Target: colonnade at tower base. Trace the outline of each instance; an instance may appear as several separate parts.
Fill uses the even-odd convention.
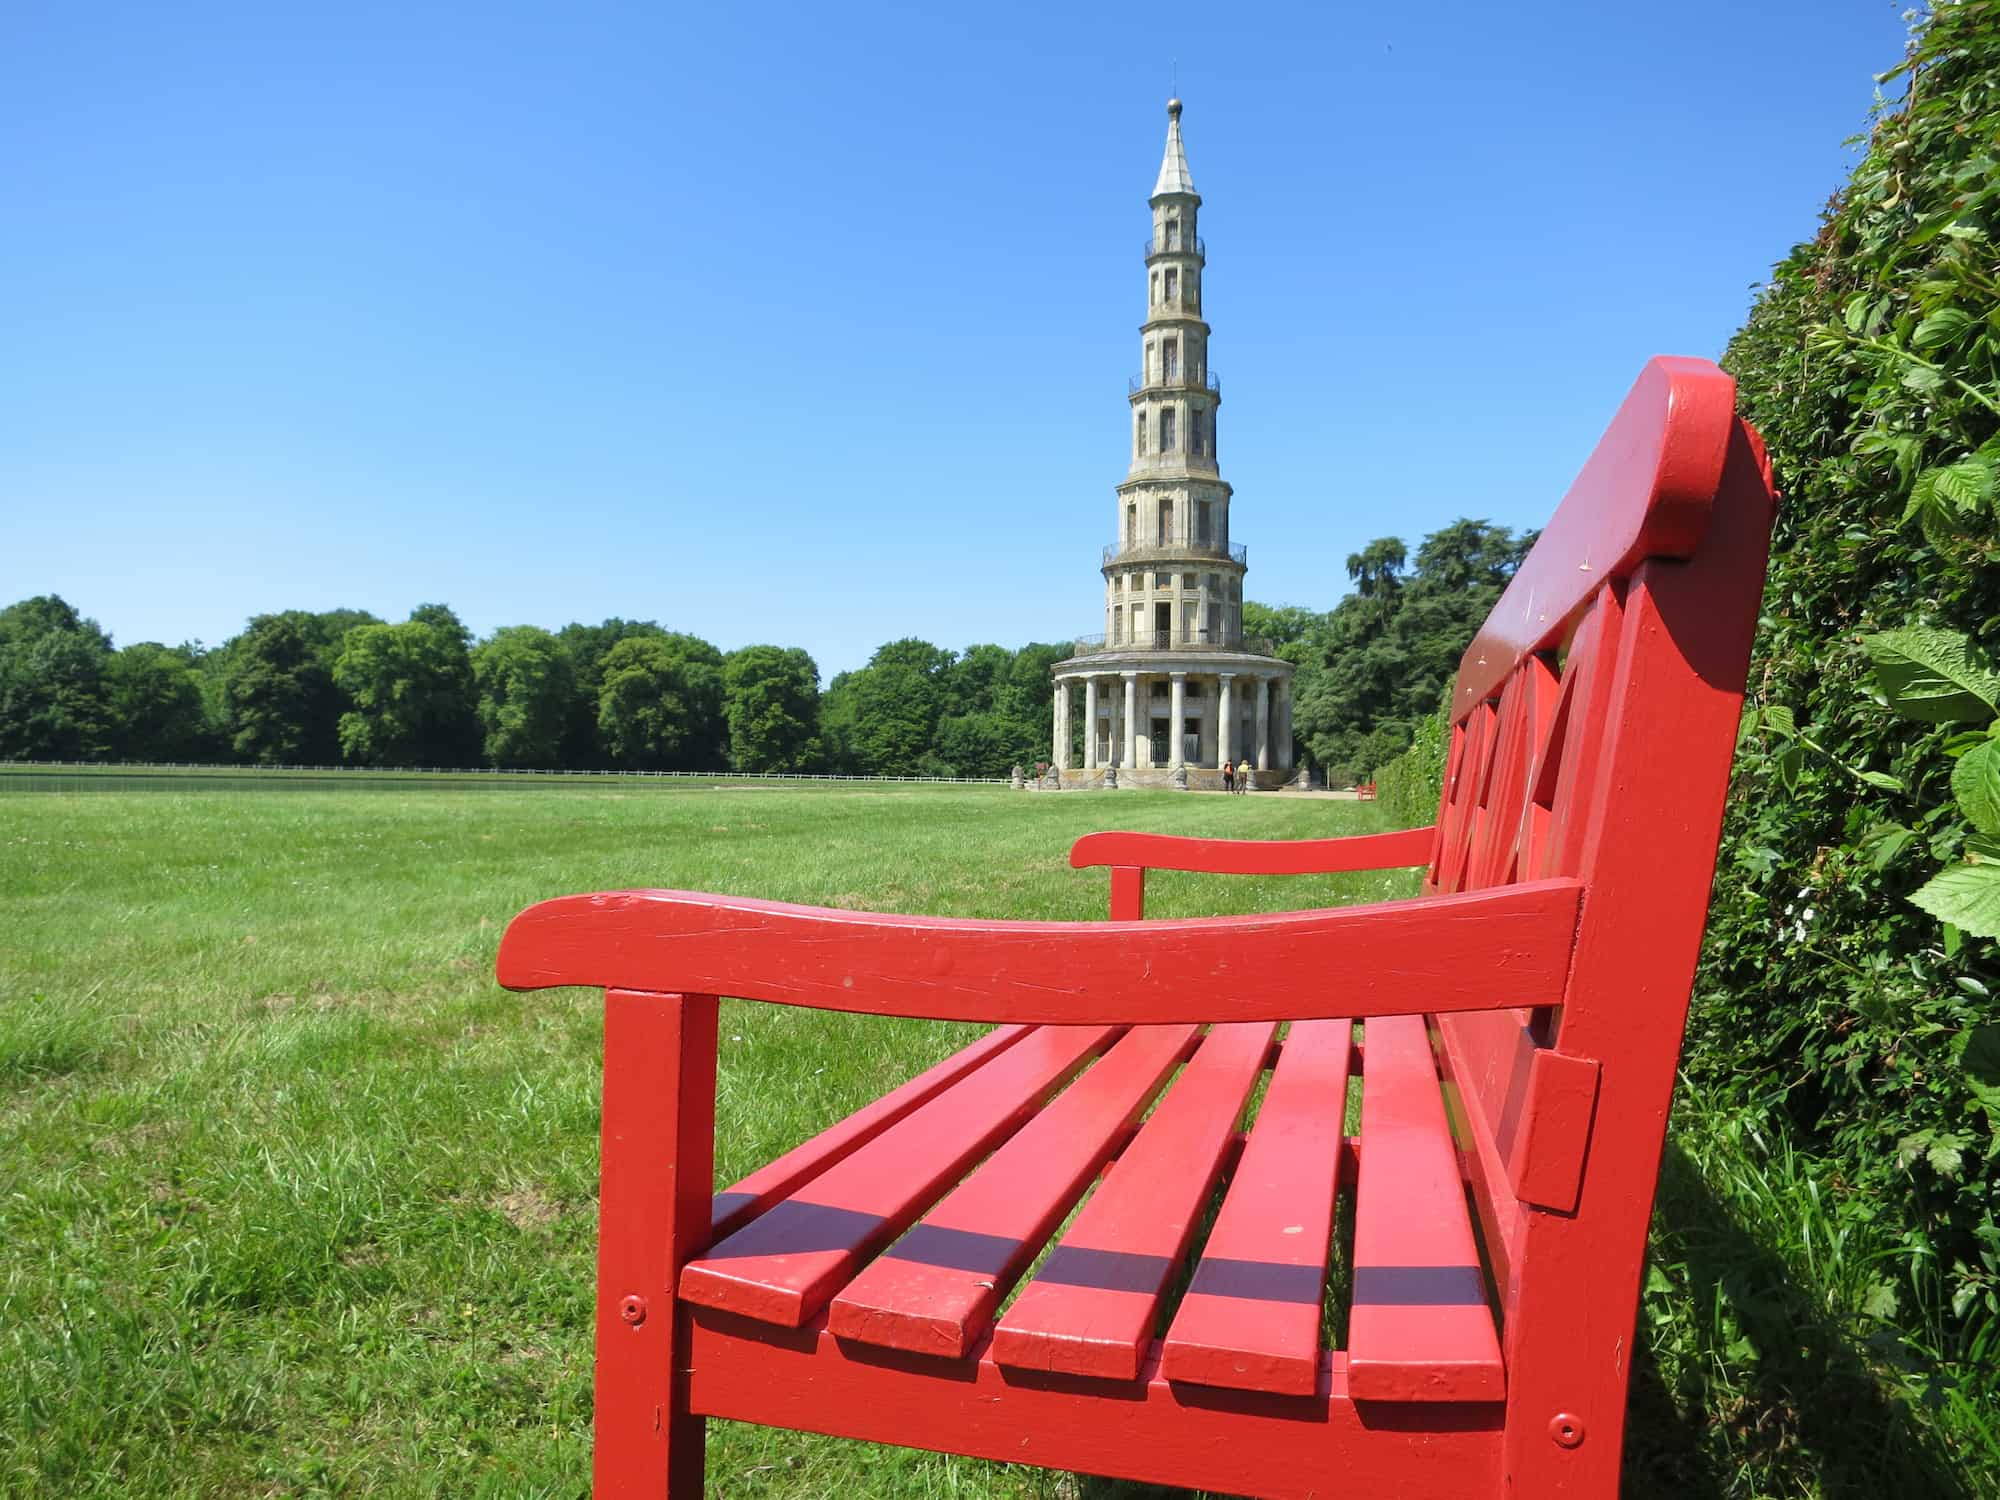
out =
[[[1140,786],[1220,789],[1224,762],[1246,771],[1253,786],[1275,788],[1293,780],[1291,663],[1236,651],[1195,660],[1175,659],[1176,652],[1104,652],[1055,664],[1053,758],[1064,786]]]

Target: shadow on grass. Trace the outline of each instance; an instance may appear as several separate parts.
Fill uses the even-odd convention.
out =
[[[1652,1255],[1677,1290],[1644,1310],[1631,1378],[1621,1496],[1629,1500],[1756,1500],[1760,1497],[1806,1495],[1832,1500],[1879,1500],[1886,1494],[1933,1500],[1975,1500],[1979,1492],[1877,1378],[1865,1336],[1826,1315],[1773,1252],[1763,1245],[1703,1180],[1692,1159],[1670,1142],[1662,1166]],[[1063,1500],[1165,1500],[1194,1492],[1078,1475],[1062,1477],[1050,1494]]]
[[[1885,1492],[1949,1500],[1974,1500],[1975,1490],[1947,1462],[1904,1405],[1883,1391],[1863,1336],[1828,1316],[1705,1182],[1693,1160],[1670,1141],[1663,1159],[1651,1255],[1680,1289],[1664,1317],[1658,1302],[1643,1310],[1631,1387],[1622,1493],[1630,1500],[1811,1494],[1830,1500],[1879,1500]]]

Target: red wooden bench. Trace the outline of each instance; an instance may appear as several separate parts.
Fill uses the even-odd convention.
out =
[[[895,917],[659,890],[570,897],[531,907],[508,928],[497,965],[506,986],[593,985],[607,989],[594,1469],[599,1496],[701,1493],[705,1418],[714,1416],[1164,1483],[1267,1496],[1612,1496],[1642,1255],[1764,568],[1773,499],[1759,439],[1733,412],[1733,383],[1705,361],[1651,362],[1466,656],[1457,680],[1446,790],[1435,827],[1352,839],[1269,844],[1103,833],[1078,842],[1071,863],[1111,866],[1112,921],[1070,924]],[[722,1193],[711,1195],[718,995],[847,1011],[998,1023],[998,1030]],[[1140,921],[1147,868],[1298,874],[1424,865],[1423,894],[1376,905],[1214,919]]]
[[[1376,783],[1372,781],[1357,784],[1355,791],[1357,800],[1374,800],[1376,796]]]

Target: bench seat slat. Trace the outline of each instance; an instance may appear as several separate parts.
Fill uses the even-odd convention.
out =
[[[1038,1028],[984,1064],[687,1265],[679,1283],[684,1300],[795,1328],[817,1311],[858,1263],[904,1230],[951,1184],[1120,1036],[1117,1027]]]
[[[1414,1401],[1499,1400],[1505,1395],[1501,1357],[1429,1039],[1421,1016],[1369,1019],[1364,1030],[1363,1098],[1348,1358],[1350,1391],[1357,1400]]]
[[[1250,1136],[1190,1286],[1164,1342],[1162,1371],[1169,1380],[1280,1394],[1311,1395],[1319,1375],[1321,1312],[1339,1175],[1353,1023],[1345,1019],[1293,1023]]]
[[[1274,1022],[1216,1026],[995,1331],[992,1357],[1006,1367],[1135,1380],[1153,1335],[1161,1295],[1184,1257],[1276,1030]]]
[[[1198,1026],[1135,1027],[1077,1082],[1021,1129],[899,1241],[864,1269],[832,1302],[828,1325],[836,1335],[882,1346],[958,1358],[987,1330],[994,1309],[1099,1172],[1198,1037]]]
[[[711,1239],[721,1240],[880,1133],[1034,1029],[1028,1025],[1006,1025],[994,1030],[713,1197],[711,1223]]]

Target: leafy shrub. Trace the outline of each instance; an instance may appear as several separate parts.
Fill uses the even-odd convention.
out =
[[[1416,721],[1410,748],[1381,768],[1376,774],[1377,797],[1396,827],[1421,827],[1431,822],[1437,815],[1451,733],[1444,708]]]
[[[1992,945],[1959,907],[1952,926],[1908,899],[1979,852],[1982,786],[1952,776],[1984,745],[1991,703],[1905,717],[1889,711],[1916,701],[1892,669],[1870,670],[1910,630],[1959,639],[1976,658],[2000,640],[1994,472],[2000,423],[2000,293],[1993,236],[2000,227],[2000,12],[1987,5],[1948,5],[1925,17],[1903,68],[1905,100],[1879,115],[1850,184],[1831,202],[1818,234],[1780,264],[1726,355],[1746,414],[1765,433],[1783,498],[1691,1028],[1687,1067],[1702,1088],[1778,1118],[1795,1141],[1835,1162],[1854,1222],[1875,1220],[1893,1252],[1866,1310],[1921,1331],[1944,1357],[1971,1360],[2000,1325],[2000,1048]]]

